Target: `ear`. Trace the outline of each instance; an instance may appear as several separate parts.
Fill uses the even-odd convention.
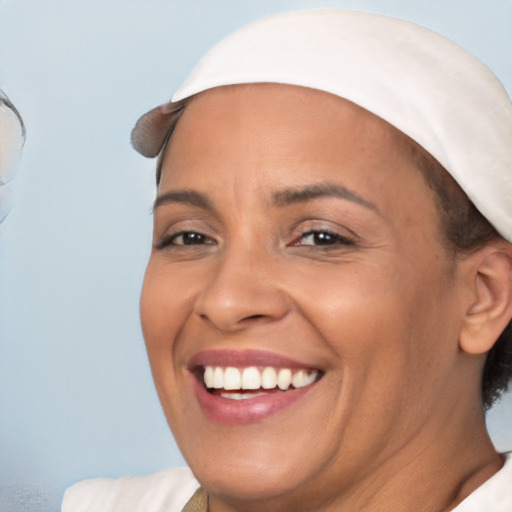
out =
[[[468,274],[471,281],[470,292],[470,303],[467,309],[460,337],[460,348],[468,354],[481,354],[489,351],[512,318],[512,244],[503,244],[499,246],[489,246],[468,257]]]

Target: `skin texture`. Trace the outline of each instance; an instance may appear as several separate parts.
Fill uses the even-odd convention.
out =
[[[456,260],[444,248],[433,194],[403,147],[403,135],[375,116],[349,102],[322,92],[285,85],[262,84],[219,88],[199,95],[186,109],[167,148],[154,216],[154,246],[148,265],[141,298],[141,319],[154,379],[166,417],[185,459],[210,495],[210,511],[448,511],[503,465],[486,435],[480,400],[479,375],[493,335],[512,313],[506,285],[499,287],[489,275],[507,276],[510,257],[491,247]],[[323,371],[322,379],[292,405],[256,422],[229,424],[207,418],[197,399],[190,359],[203,350],[234,351],[265,350]],[[497,304],[499,297],[503,316],[492,329],[481,314]],[[481,273],[485,261],[491,271]]]

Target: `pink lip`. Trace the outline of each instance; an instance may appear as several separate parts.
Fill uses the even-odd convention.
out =
[[[192,357],[189,363],[189,368],[196,368],[202,366],[221,366],[225,367],[230,366],[238,367],[255,366],[271,366],[279,368],[304,369],[315,369],[315,367],[269,351],[249,350],[244,351],[228,350],[205,350],[197,353]]]
[[[244,424],[255,423],[263,420],[278,412],[290,407],[310,392],[312,388],[316,387],[316,383],[306,387],[283,392],[272,392],[267,395],[244,400],[233,400],[209,393],[205,387],[193,376],[194,391],[199,404],[206,416],[210,419],[219,423],[232,424]]]
[[[290,407],[303,398],[315,387],[318,381],[304,388],[294,389],[284,392],[277,391],[261,396],[244,400],[234,400],[225,398],[209,392],[197,376],[197,368],[207,366],[237,367],[258,366],[269,366],[295,369],[314,369],[315,367],[271,352],[263,351],[208,350],[199,352],[192,357],[189,363],[190,375],[196,398],[204,414],[213,421],[226,424],[247,424],[259,422],[273,415]]]

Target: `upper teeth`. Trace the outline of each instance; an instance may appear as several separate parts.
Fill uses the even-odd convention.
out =
[[[272,389],[278,387],[282,390],[287,390],[292,384],[294,388],[299,388],[307,386],[313,383],[316,379],[318,375],[318,370],[292,370],[288,368],[277,369],[273,367],[266,367],[261,370],[254,366],[241,369],[234,367],[206,366],[204,370],[204,382],[207,388],[230,390],[256,390],[260,388],[267,389]]]

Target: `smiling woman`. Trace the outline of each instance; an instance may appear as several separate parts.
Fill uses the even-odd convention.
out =
[[[509,325],[512,315],[512,209],[512,154],[507,143],[512,135],[512,104],[498,81],[481,63],[449,41],[418,26],[377,15],[321,9],[280,15],[252,24],[223,41],[207,55],[169,103],[150,112],[140,120],[133,133],[134,147],[148,156],[160,155],[158,193],[154,208],[154,240],[141,295],[141,321],[154,381],[166,418],[191,472],[173,469],[138,479],[85,481],[67,490],[63,512],[144,510],[151,511],[406,511],[509,512],[512,506],[510,459],[496,452],[486,432],[484,410],[511,379]],[[464,249],[450,236],[451,203],[463,208],[467,230]],[[501,349],[487,367],[488,355],[498,339]]]

